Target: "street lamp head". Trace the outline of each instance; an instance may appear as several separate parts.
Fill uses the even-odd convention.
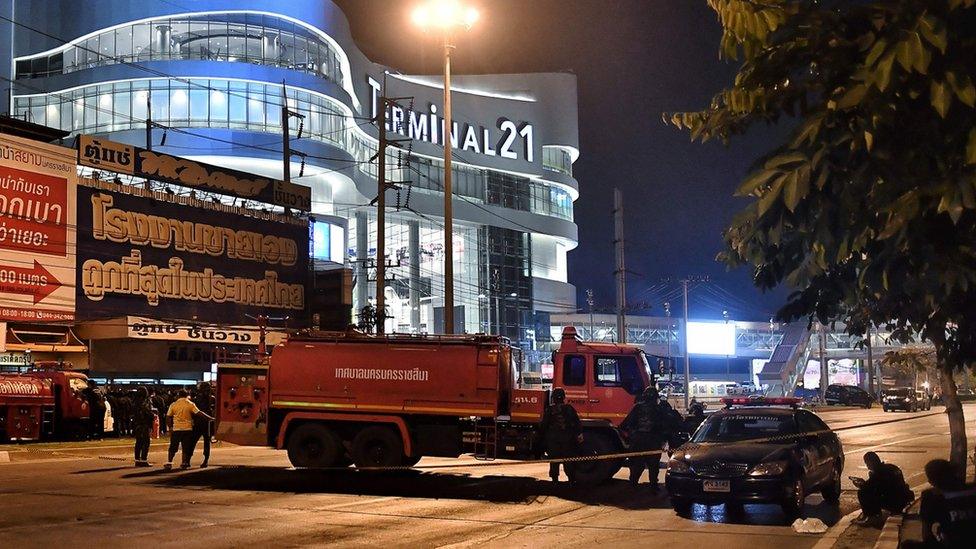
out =
[[[471,28],[477,21],[480,15],[477,9],[469,6],[463,6],[459,0],[429,0],[425,3],[417,6],[413,10],[412,17],[414,24],[424,29],[437,29],[448,30],[459,27],[466,29]]]

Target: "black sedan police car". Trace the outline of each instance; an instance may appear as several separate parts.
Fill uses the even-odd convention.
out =
[[[687,513],[693,503],[713,504],[774,503],[781,505],[789,521],[799,516],[806,496],[819,491],[828,503],[837,503],[841,493],[841,479],[844,463],[843,448],[836,434],[814,413],[799,408],[797,399],[773,399],[744,397],[725,399],[726,408],[711,415],[696,431],[689,442],[676,449],[668,464],[666,483],[673,507],[679,514]]]

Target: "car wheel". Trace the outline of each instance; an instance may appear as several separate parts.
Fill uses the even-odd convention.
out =
[[[821,495],[825,501],[831,504],[838,504],[841,494],[841,480],[842,474],[840,464],[833,466],[831,479],[827,483],[821,490]]]
[[[355,465],[360,468],[379,467],[393,467],[400,466],[404,461],[403,446],[398,435],[392,429],[382,426],[372,426],[364,429],[357,434],[353,440],[351,453]]]
[[[800,517],[805,500],[805,494],[802,479],[798,477],[793,480],[789,495],[784,500],[781,505],[786,518],[790,522]]]
[[[693,504],[691,500],[685,498],[675,497],[670,498],[671,505],[675,512],[680,516],[686,516],[690,511]]]
[[[289,459],[293,466],[301,468],[322,468],[331,467],[337,463],[343,454],[342,445],[331,429],[318,423],[308,423],[301,425],[292,432],[288,439],[287,452]]]

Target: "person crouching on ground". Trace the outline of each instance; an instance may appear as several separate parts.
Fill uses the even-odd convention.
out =
[[[914,500],[914,494],[905,481],[902,471],[896,465],[882,462],[879,456],[874,452],[867,452],[863,459],[869,471],[868,480],[852,477],[854,484],[858,489],[858,499],[862,509],[861,514],[853,523],[864,526],[879,527],[883,525],[882,509],[894,514],[901,514],[906,506]]]
[[[170,426],[171,438],[168,453],[168,459],[163,468],[171,469],[173,459],[178,449],[182,448],[182,456],[181,469],[189,468],[195,440],[193,429],[194,417],[199,415],[210,420],[215,419],[199,409],[188,397],[188,392],[182,388],[177,395],[177,400],[172,403],[167,412],[167,420]]]

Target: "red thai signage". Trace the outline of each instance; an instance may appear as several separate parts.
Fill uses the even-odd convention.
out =
[[[10,136],[0,136],[0,320],[29,321],[71,321],[75,315],[75,293],[71,285],[75,277],[76,241],[76,194],[77,164],[73,151],[62,147]]]
[[[64,257],[67,243],[67,227],[66,222],[68,203],[66,178],[31,172],[0,165],[0,249],[17,250]]]

